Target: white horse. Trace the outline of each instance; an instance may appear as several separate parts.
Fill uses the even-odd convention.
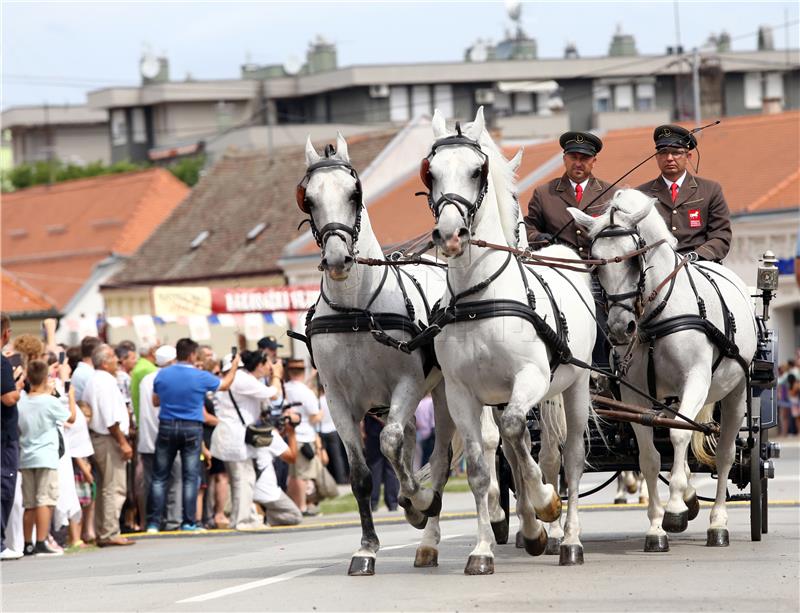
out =
[[[499,244],[516,245],[519,208],[513,193],[513,169],[485,131],[482,107],[464,134],[450,135],[438,110],[433,116],[434,145],[420,172],[430,191],[429,201],[437,220],[431,237],[448,261],[448,288],[441,305],[444,310],[437,320],[444,326],[434,345],[445,377],[448,406],[464,442],[469,482],[475,498],[478,515],[478,541],[465,567],[466,574],[487,574],[494,571],[493,539],[487,502],[489,469],[482,454],[480,418],[483,405],[505,405],[499,425],[516,486],[517,506],[525,550],[534,556],[544,552],[548,535],[539,520],[554,521],[560,516],[561,501],[552,484],[543,484],[541,471],[531,455],[525,416],[531,406],[563,392],[568,432],[564,453],[569,492],[569,505],[560,564],[580,564],[583,559],[578,512],[578,487],[585,459],[583,436],[589,413],[589,372],[568,364],[560,364],[551,344],[542,340],[543,323],[563,354],[569,350],[576,359],[590,360],[596,330],[582,303],[593,304],[587,274],[542,269],[535,275],[506,253],[470,244],[472,237]],[[565,247],[550,247],[540,253],[577,259],[575,252]],[[477,301],[486,309],[480,314],[469,309]]]
[[[639,493],[639,504],[647,504],[648,500],[648,492],[646,482],[641,472],[637,471],[622,471],[617,478],[617,491],[614,498],[614,504],[627,504],[627,495]]]
[[[611,301],[608,321],[611,339],[616,344],[633,343],[630,364],[626,379],[641,389],[648,390],[648,367],[649,339],[642,336],[656,331],[652,371],[656,376],[656,398],[679,397],[681,414],[695,420],[705,405],[721,402],[721,432],[716,451],[717,487],[715,503],[711,511],[707,542],[708,546],[726,546],[728,542],[726,492],[729,471],[734,460],[735,440],[745,412],[749,364],[756,349],[757,335],[753,307],[745,284],[733,273],[721,265],[705,262],[689,265],[678,273],[653,300],[645,299],[675,270],[680,258],[675,251],[676,241],[654,207],[654,200],[636,190],[618,190],[604,215],[594,218],[574,209],[569,211],[593,240],[592,257],[612,258],[637,249],[641,239],[652,248],[640,260],[635,258],[599,267],[599,278]],[[639,447],[639,461],[650,494],[648,508],[650,524],[645,543],[645,551],[666,551],[669,547],[666,532],[681,532],[699,508],[696,493],[690,484],[687,456],[692,431],[671,428],[670,436],[674,451],[669,500],[664,511],[658,497],[657,478],[660,467],[660,456],[653,443],[653,429],[633,424]],[[687,314],[699,314],[701,307],[707,311],[707,321],[722,331],[727,330],[720,295],[735,322],[735,341],[740,358],[733,358],[712,342],[706,333],[694,327],[663,335],[659,327],[686,321]],[[642,405],[642,397],[623,386],[623,401]]]
[[[322,251],[320,269],[324,271],[320,297],[308,329],[312,354],[326,392],[334,423],[343,441],[351,468],[352,490],[358,502],[362,528],[361,548],[351,557],[349,575],[372,575],[379,546],[370,509],[371,475],[364,456],[359,425],[369,409],[388,408],[381,437],[381,451],[390,461],[400,481],[400,502],[411,525],[425,529],[414,566],[436,566],[438,561],[439,523],[442,490],[449,474],[449,453],[454,427],[447,410],[441,374],[437,369],[425,374],[422,351],[404,353],[375,340],[369,330],[381,331],[399,341],[408,341],[418,332],[417,321],[427,322],[427,294],[438,298],[444,290],[444,275],[440,269],[424,266],[413,267],[413,280],[403,271],[388,267],[375,267],[357,263],[356,257],[383,259],[382,250],[374,234],[362,198],[360,179],[350,164],[347,143],[339,133],[335,150],[329,146],[321,157],[308,139],[306,146],[307,174],[298,187],[298,206],[309,215],[314,235]],[[431,392],[435,407],[436,441],[430,464],[432,488],[421,488],[419,476],[412,472],[415,438],[414,411],[427,392]]]

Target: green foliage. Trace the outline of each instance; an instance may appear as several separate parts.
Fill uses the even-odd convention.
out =
[[[109,165],[96,161],[84,166],[73,164],[66,164],[57,160],[21,164],[4,173],[0,181],[4,192],[27,188],[32,186],[111,174],[121,173],[145,169],[153,166],[148,163],[136,163],[125,160]],[[206,160],[205,154],[193,157],[180,159],[166,167],[174,176],[189,186],[194,186],[198,181]]]

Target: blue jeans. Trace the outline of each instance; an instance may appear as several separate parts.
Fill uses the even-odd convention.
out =
[[[171,469],[176,455],[180,450],[182,465],[182,525],[194,525],[196,518],[196,508],[200,471],[200,456],[203,433],[202,422],[182,420],[164,420],[160,422],[156,443],[151,486],[148,501],[147,524],[158,526],[163,515],[166,502],[166,496]]]

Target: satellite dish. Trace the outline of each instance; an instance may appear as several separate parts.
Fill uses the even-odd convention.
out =
[[[477,63],[485,62],[488,58],[488,50],[486,45],[482,42],[478,42],[473,45],[468,54],[470,62]]]
[[[522,7],[520,0],[506,0],[505,5],[507,13],[510,19],[514,21],[518,21],[520,19]]]
[[[290,55],[283,65],[283,69],[286,74],[293,76],[298,74],[302,68],[302,62],[298,57],[294,55]]]
[[[148,79],[155,79],[158,75],[161,68],[160,63],[154,55],[150,54],[145,54],[140,63],[140,72],[143,78]]]

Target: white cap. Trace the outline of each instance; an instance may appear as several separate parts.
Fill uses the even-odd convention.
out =
[[[176,359],[176,351],[175,347],[168,345],[162,345],[157,349],[155,353],[156,365],[160,367],[164,366],[170,362]]]
[[[232,366],[233,358],[232,353],[228,353],[223,356],[222,361],[221,372],[226,372],[230,370]]]

